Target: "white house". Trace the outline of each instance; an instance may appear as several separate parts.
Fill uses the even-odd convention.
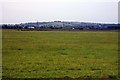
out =
[[[29,27],[28,28],[28,29],[32,29],[36,28],[31,26]]]

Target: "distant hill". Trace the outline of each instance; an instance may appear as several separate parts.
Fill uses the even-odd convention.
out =
[[[2,28],[5,29],[27,29],[42,30],[57,30],[55,29],[62,30],[119,30],[120,28],[120,24],[109,24],[95,23],[81,22],[69,22],[65,21],[67,22],[63,21],[54,21],[52,22],[36,22],[24,23],[11,25],[9,24],[10,25],[6,24],[2,25]]]

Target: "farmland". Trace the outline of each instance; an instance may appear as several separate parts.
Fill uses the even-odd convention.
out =
[[[7,30],[3,30],[2,35],[3,33],[2,40],[2,54],[3,72],[2,76],[5,78],[62,78],[67,76],[72,78],[76,78],[80,77],[83,78],[87,77],[96,78],[106,78],[117,77],[118,75],[118,33],[115,31],[27,31]]]

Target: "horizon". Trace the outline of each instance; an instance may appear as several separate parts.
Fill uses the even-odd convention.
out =
[[[17,25],[22,24],[31,23],[44,22],[56,22],[54,21],[30,21],[26,22],[16,23],[0,23],[0,25],[14,25],[19,24]],[[100,22],[102,23],[98,22],[89,22],[85,21],[87,22],[74,21],[60,21],[63,22],[74,22],[83,23],[87,23],[100,24],[120,24],[118,23],[106,23]],[[61,20],[56,20],[59,21]]]

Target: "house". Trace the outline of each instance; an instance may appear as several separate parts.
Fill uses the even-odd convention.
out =
[[[35,27],[31,26],[29,26],[28,29],[35,29]]]

